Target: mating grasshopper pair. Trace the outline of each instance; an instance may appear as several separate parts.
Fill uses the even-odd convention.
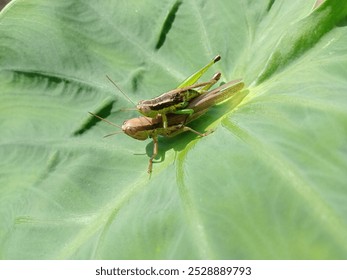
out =
[[[240,80],[236,80],[225,84],[213,90],[209,91],[210,87],[218,81],[221,75],[220,73],[215,74],[209,82],[193,84],[202,76],[211,65],[220,59],[219,55],[208,64],[200,70],[188,78],[176,89],[163,94],[153,99],[138,102],[137,109],[146,116],[126,120],[121,127],[122,132],[135,139],[140,140],[153,139],[153,152],[149,162],[148,173],[152,172],[153,161],[158,153],[158,136],[172,137],[186,131],[190,131],[200,136],[206,136],[211,132],[200,133],[185,125],[204,114],[210,107],[227,99],[244,87],[244,83]],[[90,112],[90,114],[114,126],[118,126]],[[106,137],[118,133],[118,132],[104,136]]]
[[[138,101],[136,108],[142,115],[153,118],[161,115],[163,123],[163,128],[167,128],[168,123],[166,115],[170,113],[181,114],[186,114],[190,115],[194,112],[190,109],[186,108],[188,105],[190,100],[206,92],[220,79],[221,75],[220,73],[216,73],[209,82],[196,83],[203,74],[215,63],[221,59],[220,55],[218,55],[205,66],[182,82],[176,89],[166,92],[152,99]],[[135,104],[108,76],[107,77],[127,98],[131,103]]]

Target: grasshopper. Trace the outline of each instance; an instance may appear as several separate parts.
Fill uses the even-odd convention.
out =
[[[214,75],[210,81],[200,83],[196,83],[199,78],[215,63],[221,59],[220,55],[218,55],[208,63],[208,64],[186,79],[175,89],[164,93],[152,99],[138,101],[136,108],[142,115],[153,118],[157,117],[160,113],[162,117],[163,128],[167,128],[168,124],[166,115],[169,113],[182,114],[187,114],[189,115],[193,113],[192,109],[186,108],[190,100],[206,92],[220,79],[221,75],[219,72]],[[119,90],[119,87],[107,76],[107,77]],[[128,98],[122,91],[121,92]]]
[[[158,153],[159,146],[158,141],[158,136],[173,137],[185,131],[190,131],[202,137],[206,136],[212,132],[210,131],[201,133],[185,125],[198,118],[205,113],[206,113],[209,108],[214,105],[222,102],[228,99],[235,93],[239,91],[244,87],[244,83],[240,80],[234,80],[219,87],[203,94],[191,100],[186,108],[193,110],[193,113],[189,115],[181,115],[172,113],[167,116],[168,127],[164,128],[162,115],[159,115],[154,118],[143,116],[126,120],[121,127],[123,133],[137,140],[145,140],[148,138],[153,138],[153,153],[149,160],[148,173],[152,172],[153,161]],[[101,117],[89,112],[92,115],[114,126],[118,127],[118,126]],[[105,136],[105,137],[120,133],[117,132]]]

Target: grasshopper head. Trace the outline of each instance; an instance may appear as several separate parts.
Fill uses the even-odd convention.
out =
[[[129,136],[135,139],[140,140],[146,140],[149,136],[148,130],[145,128],[148,126],[148,122],[144,122],[144,117],[138,117],[140,118],[135,118],[124,121],[123,125],[122,126],[122,131]]]
[[[150,105],[148,105],[144,104],[141,100],[141,103],[140,101],[136,107],[139,112],[145,116],[151,117],[155,117],[157,114],[157,112],[154,112]]]

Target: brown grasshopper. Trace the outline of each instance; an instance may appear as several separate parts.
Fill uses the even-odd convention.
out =
[[[162,122],[163,128],[167,128],[168,124],[166,115],[170,113],[181,114],[187,114],[189,115],[193,113],[192,109],[186,108],[190,100],[206,92],[220,79],[221,75],[219,72],[214,75],[210,81],[200,83],[196,83],[199,78],[215,63],[221,59],[220,55],[218,55],[205,66],[189,77],[184,81],[175,89],[164,93],[155,98],[139,101],[136,108],[142,115],[153,118],[157,117],[160,114],[162,118]],[[128,96],[107,76],[108,79],[132,102]]]
[[[190,131],[202,137],[203,137],[211,133],[211,131],[201,133],[185,125],[198,118],[205,113],[206,113],[209,108],[228,99],[235,93],[243,89],[244,83],[240,80],[234,80],[219,87],[203,94],[191,100],[186,108],[193,110],[193,114],[187,115],[168,114],[167,117],[168,126],[164,129],[163,125],[163,119],[161,115],[153,118],[143,116],[126,120],[121,127],[122,131],[129,136],[138,140],[145,140],[149,138],[153,138],[153,153],[149,160],[148,173],[152,172],[153,161],[158,153],[158,136],[173,137],[185,131]],[[92,115],[114,126],[118,127],[118,126],[94,114],[89,112]],[[118,133],[118,132],[104,136],[106,137]]]

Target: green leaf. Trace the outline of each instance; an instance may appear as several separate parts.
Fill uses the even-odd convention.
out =
[[[167,0],[163,1],[81,1],[13,0],[0,15],[0,258],[5,259],[345,259],[347,255],[347,77],[347,4],[338,0],[328,0],[314,9],[315,1],[240,1]],[[170,139],[159,139],[159,156],[150,178],[147,173],[148,160],[153,148],[151,141],[137,141],[123,134],[101,138],[117,129],[91,117],[87,111],[95,112],[118,124],[140,114],[122,109],[134,106],[104,77],[108,74],[133,101],[151,98],[173,88],[219,53],[223,57],[202,79],[209,80],[213,73],[220,71],[224,82],[243,77],[248,88],[224,104],[215,107],[190,126],[199,131],[215,129],[215,133],[203,138],[186,133]]]

